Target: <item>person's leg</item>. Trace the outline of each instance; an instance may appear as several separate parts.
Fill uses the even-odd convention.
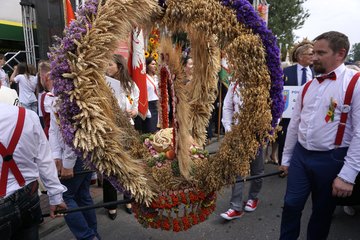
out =
[[[79,189],[77,192],[76,196],[77,202],[79,207],[90,206],[88,205],[93,205],[93,200],[91,196],[90,191],[91,173],[87,173],[84,179],[79,187]],[[86,221],[89,228],[93,230],[96,235],[97,235],[97,221],[95,209],[91,209],[89,210],[83,211],[81,212],[83,215]]]
[[[306,167],[303,162],[306,157],[306,151],[298,142],[295,147],[293,155],[289,169],[286,192],[284,200],[284,205],[282,214],[280,240],[294,240],[298,238],[300,233],[300,222],[303,208],[310,193],[311,187],[309,178],[307,172]]]
[[[264,163],[263,154],[263,150],[262,148],[258,151],[257,155],[250,165],[250,172],[251,176],[255,176],[259,175],[264,174]],[[261,179],[258,179],[251,181],[251,185],[250,186],[248,199],[250,200],[254,200],[257,199],[257,196],[261,189],[263,181],[262,177]]]
[[[237,211],[242,211],[243,209],[243,201],[242,203],[243,193],[244,183],[242,182],[238,182],[234,184],[232,188],[232,192],[230,202],[230,208]],[[241,177],[237,177],[237,181],[242,179]]]
[[[277,142],[278,144],[278,162],[280,166],[282,162],[282,155],[283,153],[286,136],[287,130],[289,123],[290,119],[282,119],[279,125],[283,128],[282,129],[280,132],[278,132]]]
[[[117,201],[117,191],[108,180],[104,178],[103,181],[103,202],[105,203],[115,201]],[[106,207],[106,209],[111,210],[113,210],[117,208],[117,205],[111,205],[113,206]]]
[[[11,239],[11,238],[18,230],[18,229],[21,225],[21,215],[18,206],[14,202],[10,200],[11,201],[1,202],[0,205],[0,234],[1,238],[7,239]]]
[[[67,224],[69,228],[74,235],[78,239],[89,239],[93,238],[96,234],[88,225],[87,221],[84,216],[83,213],[78,211],[78,212],[69,213],[64,217]],[[69,209],[78,208],[79,206],[77,202],[77,194],[80,188],[87,177],[87,175],[76,175],[70,179],[62,180],[61,183],[66,186],[68,190],[63,193],[63,198]],[[82,167],[82,161],[78,159],[76,163],[74,168],[74,172],[79,171]],[[91,176],[91,174],[88,175]]]
[[[42,218],[42,212],[40,206],[40,199],[38,195],[38,183],[34,182],[25,187],[26,191],[22,189],[20,194],[19,194],[15,204],[18,206],[14,212],[18,212],[21,217],[21,221],[13,235],[11,239],[16,240],[21,240],[25,239],[30,240],[39,240],[39,235],[38,228]]]
[[[337,149],[332,152],[322,153],[317,157],[312,159],[309,162],[311,172],[312,190],[312,205],[313,203],[312,213],[308,224],[307,239],[310,240],[321,240],[327,238],[330,228],[332,220],[332,215],[336,206],[335,198],[332,197],[332,184],[337,175],[340,171],[343,165],[343,160],[346,154],[346,149]],[[333,159],[337,155],[340,159]]]

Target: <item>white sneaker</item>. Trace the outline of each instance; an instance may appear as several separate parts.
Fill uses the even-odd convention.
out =
[[[346,214],[350,216],[354,216],[355,214],[356,213],[354,208],[350,206],[344,206],[343,209]]]

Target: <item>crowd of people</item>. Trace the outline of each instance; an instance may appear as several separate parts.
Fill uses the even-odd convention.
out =
[[[280,165],[279,169],[283,171],[282,176],[287,176],[287,185],[282,216],[280,239],[295,239],[299,238],[301,213],[310,194],[313,206],[307,232],[307,239],[326,239],[329,232],[333,212],[340,198],[349,198],[352,194],[360,167],[359,151],[360,131],[358,122],[360,118],[359,84],[356,84],[360,68],[354,65],[344,66],[349,49],[349,40],[344,34],[332,31],[320,35],[312,41],[307,40],[295,46],[292,53],[292,59],[295,64],[284,68],[284,86],[299,86],[299,92],[291,118],[282,118],[280,122],[282,129],[277,138],[278,154],[271,152],[271,160]],[[0,222],[0,235],[8,239],[38,239],[38,225],[41,221],[41,210],[39,205],[38,180],[43,184],[49,197],[51,217],[56,217],[55,211],[70,208],[93,205],[90,190],[92,173],[82,174],[73,174],[85,170],[83,160],[64,142],[56,116],[57,112],[56,97],[53,92],[53,81],[50,77],[51,66],[47,60],[38,63],[38,72],[24,62],[17,65],[10,77],[0,68],[0,149],[2,169],[0,184],[0,214],[8,217]],[[131,124],[141,133],[155,133],[158,129],[158,105],[159,98],[157,62],[151,57],[146,58],[146,79],[148,106],[148,112],[144,118],[138,116],[139,89],[128,73],[126,58],[115,53],[106,70],[107,76],[118,81],[121,94],[117,97],[120,108],[128,117]],[[244,184],[239,176],[232,190],[229,210],[221,214],[224,219],[231,220],[242,217],[245,212],[255,211],[260,201],[258,197],[264,180],[260,179],[251,182],[248,198],[243,203],[243,192]],[[64,217],[67,225],[77,239],[101,239],[98,233],[95,209],[66,214]],[[222,121],[225,132],[231,131],[233,124],[247,124],[234,122],[233,116],[238,113],[242,102],[241,95],[241,87],[235,83],[231,83],[223,100]],[[259,150],[250,167],[250,176],[264,174],[264,152],[266,147],[259,144]],[[117,201],[118,193],[107,179],[103,179],[103,202]],[[186,85],[192,81],[193,61],[188,55],[183,61]],[[107,207],[108,217],[113,220],[117,218],[117,205]],[[354,208],[345,205],[344,210],[350,215],[354,215]],[[125,211],[132,215],[132,205],[127,203]],[[131,199],[131,192],[124,191],[124,199]],[[0,54],[0,66],[5,64],[4,56]],[[9,88],[16,86],[18,92]],[[19,225],[20,219],[27,219]]]

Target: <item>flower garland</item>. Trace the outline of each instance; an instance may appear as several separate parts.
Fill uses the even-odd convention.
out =
[[[146,228],[150,227],[151,228],[160,229],[169,231],[171,230],[175,232],[185,231],[197,224],[206,220],[215,209],[216,199],[216,195],[214,192],[207,194],[202,191],[190,188],[177,191],[170,191],[161,193],[151,204],[150,209],[134,203],[133,208],[135,215],[139,222],[141,224]]]
[[[169,112],[168,108],[169,100],[168,88],[168,84],[170,77],[170,73],[167,66],[163,65],[160,70],[160,79],[159,84],[160,94],[159,98],[160,104],[159,115],[160,120],[161,128],[168,128],[169,126],[169,116],[168,112]]]
[[[159,56],[158,51],[160,36],[160,32],[158,28],[154,27],[153,27],[149,35],[148,40],[147,50],[145,53],[146,58],[151,56],[156,62],[158,60]]]
[[[283,73],[280,62],[280,52],[277,43],[276,37],[272,33],[266,26],[266,24],[263,19],[259,16],[252,6],[248,0],[221,0],[220,2],[225,6],[230,7],[236,11],[238,21],[242,23],[247,27],[253,30],[253,32],[259,35],[266,51],[266,60],[272,83],[271,84],[270,92],[270,96],[272,100],[271,110],[272,114],[272,125],[274,129],[277,125],[279,120],[284,110],[284,103],[282,94],[284,81],[283,83]]]

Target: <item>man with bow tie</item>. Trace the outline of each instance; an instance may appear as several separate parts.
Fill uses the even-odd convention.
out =
[[[287,186],[282,217],[280,239],[298,239],[300,232],[300,223],[302,211],[310,193],[312,194],[312,214],[308,224],[307,239],[326,239],[328,235],[334,210],[336,206],[336,197],[346,197],[351,196],[356,177],[360,169],[360,87],[356,80],[359,76],[355,71],[345,67],[344,62],[349,50],[350,45],[347,36],[338,32],[332,31],[321,34],[314,41],[314,70],[321,76],[305,84],[299,94],[288,129],[286,138],[282,164],[280,168],[288,175]],[[349,92],[353,91],[351,96]]]

